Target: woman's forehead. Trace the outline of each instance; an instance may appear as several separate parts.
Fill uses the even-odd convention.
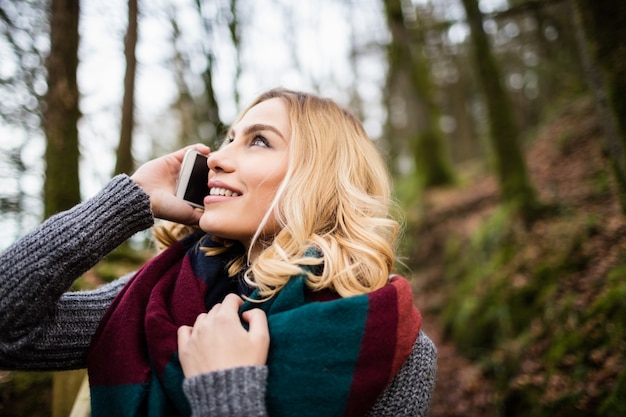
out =
[[[288,107],[284,100],[280,98],[272,98],[261,102],[249,108],[235,124],[230,128],[230,132],[234,134],[243,133],[244,130],[248,130],[252,127],[256,127],[263,126],[276,131],[285,139],[289,139],[290,133],[290,124]]]

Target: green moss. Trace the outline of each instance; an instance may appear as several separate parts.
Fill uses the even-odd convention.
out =
[[[485,351],[494,347],[502,340],[510,338],[514,330],[513,318],[517,313],[516,304],[509,303],[511,294],[508,290],[512,285],[511,278],[500,272],[515,253],[515,242],[508,226],[510,217],[507,211],[499,210],[490,217],[479,231],[472,236],[469,242],[454,241],[449,243],[447,257],[452,256],[450,264],[456,265],[454,269],[450,268],[446,274],[446,281],[452,289],[451,301],[443,312],[444,326],[448,334],[464,348],[467,355],[474,358],[480,357]]]
[[[501,210],[496,212],[467,240],[451,236],[446,245],[446,272],[445,283],[448,299],[441,315],[446,333],[467,356],[482,365],[485,375],[494,382],[504,415],[563,416],[622,416],[626,402],[626,372],[623,366],[626,355],[626,264],[615,266],[605,278],[586,283],[585,273],[592,265],[592,253],[588,247],[589,240],[602,232],[602,222],[594,216],[574,217],[566,212],[550,220],[540,242],[516,222],[515,218],[509,211]],[[581,294],[578,285],[586,285],[586,292]]]

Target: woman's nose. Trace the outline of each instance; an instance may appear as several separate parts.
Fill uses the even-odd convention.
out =
[[[225,152],[225,149],[220,149],[220,150],[212,152],[209,155],[207,162],[209,169],[215,172],[230,172],[234,170],[234,165],[232,161],[232,157],[228,155],[228,152]]]

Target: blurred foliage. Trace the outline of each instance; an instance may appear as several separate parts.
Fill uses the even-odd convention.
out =
[[[4,417],[46,417],[50,415],[51,389],[52,374],[39,372],[10,372],[0,371],[0,415]]]
[[[93,289],[100,285],[107,283],[124,276],[137,270],[150,258],[155,254],[154,249],[138,249],[134,248],[127,242],[116,249],[84,275],[74,282],[71,290],[86,290]]]

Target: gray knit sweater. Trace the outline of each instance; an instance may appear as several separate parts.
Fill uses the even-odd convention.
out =
[[[114,178],[104,189],[91,199],[51,218],[0,254],[0,369],[45,370],[63,370],[84,368],[90,341],[104,313],[118,292],[133,275],[123,277],[94,291],[67,292],[73,281],[94,265],[116,247],[134,234],[154,225],[148,197],[128,176],[121,175]],[[195,416],[266,416],[264,401],[267,367],[259,366],[238,368],[206,374],[185,380],[183,387]],[[435,380],[436,366],[436,349],[421,331],[412,355],[369,414],[377,416],[423,416],[427,415]]]

